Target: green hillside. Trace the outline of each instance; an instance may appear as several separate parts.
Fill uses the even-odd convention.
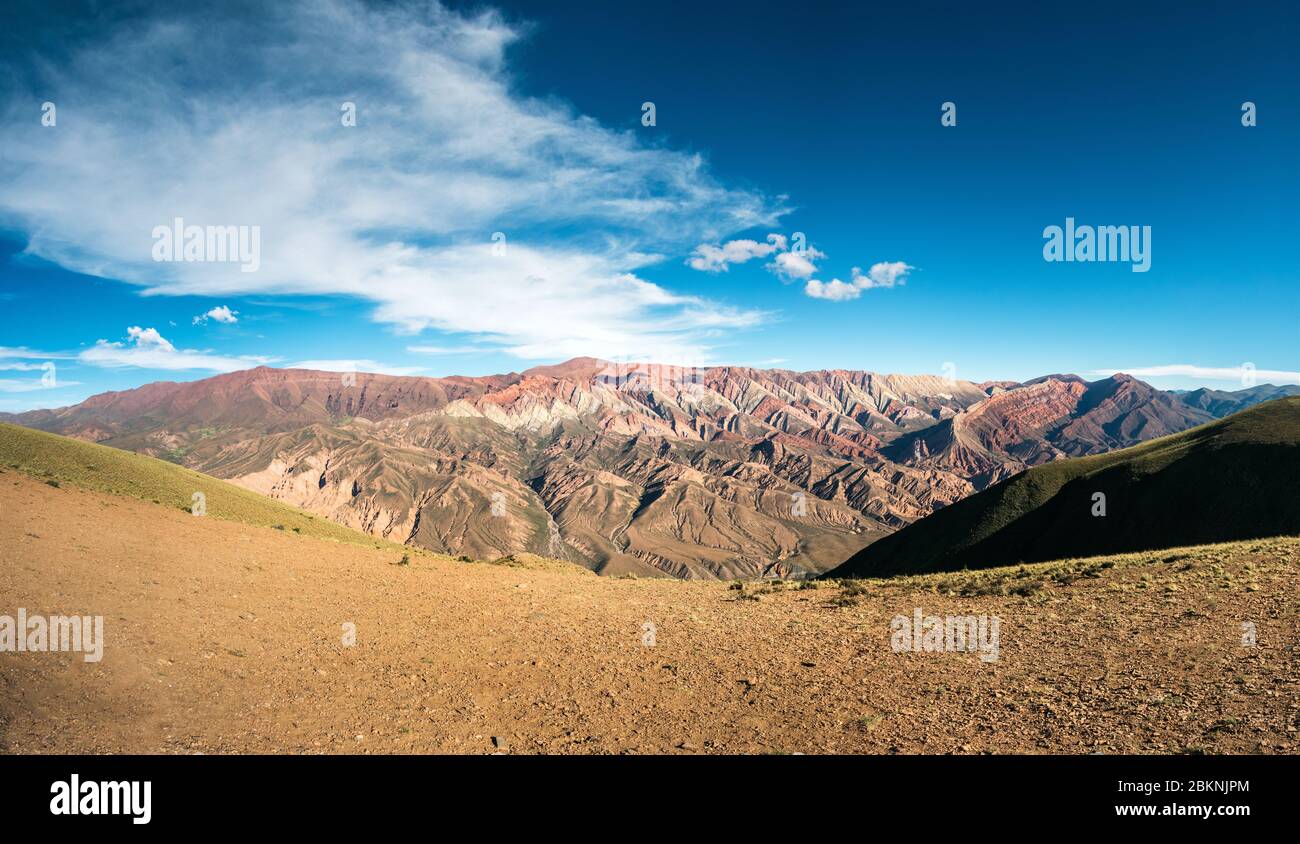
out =
[[[1049,463],[1032,469],[940,511],[868,547],[826,576],[833,577],[878,576],[946,571],[1286,535],[1300,535],[1300,396],[1274,400],[1191,430],[1106,454]],[[1105,494],[1105,516],[1093,516],[1095,493]]]
[[[18,426],[0,423],[0,463],[55,485],[68,484],[99,492],[128,496],[190,511],[196,491],[204,494],[207,517],[284,530],[311,537],[374,546],[390,544],[220,480],[159,459]]]

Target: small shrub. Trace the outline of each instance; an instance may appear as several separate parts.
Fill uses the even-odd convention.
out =
[[[831,605],[844,607],[856,605],[859,600],[870,594],[870,589],[864,581],[856,579],[845,579],[840,581],[841,592],[831,600]]]

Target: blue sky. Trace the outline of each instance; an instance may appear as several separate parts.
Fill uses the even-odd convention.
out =
[[[1025,379],[1052,372],[1135,372],[1158,386],[1240,388],[1247,361],[1264,381],[1298,381],[1300,169],[1299,13],[1285,4],[1091,4],[1074,12],[1031,4],[974,9],[968,4],[620,4],[593,15],[590,3],[370,4],[323,0],[292,6],[241,6],[20,4],[0,48],[0,411],[60,405],[154,380],[188,380],[263,362],[439,375],[505,372],[585,354],[697,363],[938,373],[949,363],[959,379]],[[1150,226],[1151,269],[1135,274],[1129,263],[1045,262],[1043,230],[1070,217],[1082,225]],[[257,226],[260,252],[255,273],[228,261],[156,261],[156,226]],[[940,125],[942,103],[956,104],[956,126]],[[1244,101],[1256,103],[1257,126],[1241,125]],[[356,105],[356,126],[342,125],[343,102]],[[655,126],[643,126],[643,102],[655,103]],[[54,103],[55,126],[42,125],[44,102]],[[792,250],[797,231],[810,251]]]

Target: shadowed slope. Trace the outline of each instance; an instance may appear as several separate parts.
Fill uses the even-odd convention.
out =
[[[1,417],[32,427],[157,457],[214,476],[368,534],[448,554],[490,558],[521,551],[572,561],[602,573],[712,578],[807,576],[825,572],[873,541],[1029,467],[1128,446],[1211,421],[1213,412],[1123,375],[1092,382],[1068,375],[991,386],[926,375],[892,375],[845,370],[802,372],[729,366],[698,368],[582,359],[495,376],[430,378],[258,368],[187,383],[165,382],[93,397],[74,407]],[[1231,406],[1235,393],[1208,402],[1215,409]]]
[[[1300,533],[1300,498],[1295,495],[1295,479],[1300,473],[1300,397],[1267,402],[1223,420],[1127,449],[1039,466],[940,511],[868,547],[831,572],[831,576],[872,576],[953,570]],[[1093,515],[1098,493],[1105,495],[1105,516]]]

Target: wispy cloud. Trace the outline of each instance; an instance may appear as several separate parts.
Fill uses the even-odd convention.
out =
[[[459,13],[434,4],[369,5],[349,0],[315,0],[262,7],[256,20],[180,12],[129,21],[82,50],[43,62],[38,87],[14,92],[0,127],[0,213],[27,232],[30,252],[80,272],[126,280],[153,294],[232,296],[255,294],[348,296],[371,301],[375,319],[413,333],[428,328],[473,334],[523,355],[699,352],[710,343],[710,329],[755,325],[762,315],[700,298],[677,296],[637,274],[659,256],[685,253],[693,244],[777,222],[784,210],[779,201],[719,184],[700,156],[645,142],[636,132],[613,131],[552,101],[526,99],[515,93],[505,50],[521,33],[495,13]],[[260,270],[242,273],[236,263],[153,262],[151,231],[177,217],[195,225],[260,225]],[[30,114],[33,99],[54,101],[61,111],[57,128],[42,127]],[[356,106],[356,126],[341,122],[345,101]],[[125,354],[110,344],[95,354],[110,361]],[[505,233],[504,250],[490,248],[496,231]]]
[[[1262,384],[1266,383],[1279,384],[1300,384],[1300,372],[1282,370],[1258,369],[1249,364],[1244,364],[1233,367],[1210,367],[1188,364],[1170,364],[1165,365],[1093,370],[1096,375],[1107,376],[1122,373],[1138,377],[1180,377],[1206,381],[1234,382],[1237,388],[1251,383]]]
[[[410,345],[406,347],[406,351],[413,354],[441,356],[442,355],[481,354],[483,353],[504,350],[477,346],[444,346],[422,345]]]
[[[46,382],[39,379],[0,379],[0,392],[11,393],[19,393],[53,389],[71,386],[78,386],[81,382],[71,381]]]
[[[787,245],[787,239],[784,235],[773,233],[768,235],[764,244],[751,239],[740,239],[732,240],[720,245],[714,244],[700,244],[695,247],[687,261],[688,266],[700,271],[713,272],[727,271],[729,265],[744,263],[755,258],[762,258],[785,249]]]
[[[24,347],[8,347],[0,346],[0,359],[15,358],[22,360],[54,360],[75,357],[71,352],[54,352],[34,350]]]
[[[173,371],[195,371],[230,372],[272,362],[271,358],[256,356],[233,357],[213,354],[207,351],[178,349],[155,329],[133,326],[128,328],[126,341],[98,340],[94,346],[81,352],[77,358],[79,362],[98,367],[113,368],[133,367]]]
[[[15,398],[0,398],[0,411],[18,413],[42,409],[65,407],[74,402],[65,395],[59,396],[49,394],[35,393],[31,395],[40,395],[40,398],[21,399]]]
[[[419,374],[425,370],[419,367],[395,366],[367,359],[335,359],[331,360],[308,360],[290,364],[285,368],[302,369],[343,373],[347,372],[368,373],[403,376]]]

